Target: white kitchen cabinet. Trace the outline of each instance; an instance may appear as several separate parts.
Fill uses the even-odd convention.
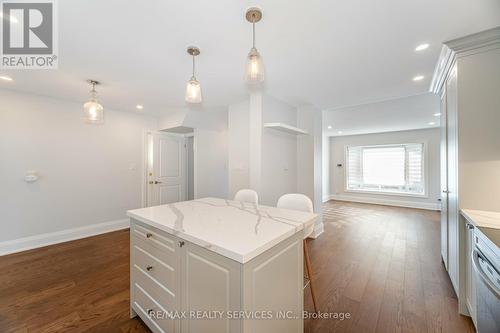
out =
[[[448,193],[448,172],[447,142],[448,138],[447,133],[447,119],[446,96],[446,87],[444,87],[441,96],[441,102],[440,131],[441,135],[440,156],[440,163],[441,199],[440,235],[441,243],[441,251],[442,259],[446,269],[448,270]]]
[[[241,277],[240,264],[232,260],[212,252],[189,242],[186,242],[182,249],[181,260],[181,283],[182,287],[181,291],[183,307],[183,311],[205,311],[208,313],[215,311],[222,311],[239,310],[241,306],[240,283]],[[241,332],[240,322],[236,320],[214,319],[208,320],[182,320],[182,332],[190,333],[205,332],[236,333]]]
[[[139,315],[153,332],[160,333],[182,332],[187,333],[211,333],[267,332],[302,333],[303,323],[301,319],[274,318],[281,310],[283,314],[298,316],[302,315],[303,299],[302,284],[303,280],[302,237],[294,236],[245,264],[242,264],[199,246],[172,236],[135,220],[131,220],[132,237],[131,242],[131,302],[132,316]],[[272,310],[272,319],[227,319],[228,312],[236,314],[243,311],[248,315]],[[174,316],[169,318],[165,314]]]
[[[195,200],[128,211],[131,220],[131,316],[139,315],[151,330],[156,333],[174,332],[193,333],[303,333],[303,229],[313,224],[317,218],[316,214],[244,203],[215,198],[204,198]]]
[[[441,195],[441,251],[444,264],[449,274],[453,286],[458,295],[459,257],[459,245],[458,243],[459,227],[458,219],[459,213],[458,203],[457,174],[458,163],[457,152],[457,66],[455,62],[449,72],[443,85],[441,95],[441,186],[442,190]]]
[[[494,186],[494,180],[500,178],[500,153],[498,143],[500,139],[498,106],[500,103],[500,27],[498,27],[486,31],[447,42],[443,47],[432,81],[431,90],[441,96],[441,229],[441,254],[454,289],[458,297],[460,313],[474,316],[475,311],[474,290],[471,282],[473,278],[470,273],[470,233],[460,219],[459,210],[470,209],[493,211],[499,211],[500,186]]]
[[[457,174],[458,170],[457,123],[457,67],[455,63],[449,74],[446,84],[446,119],[447,135],[446,139],[447,145],[446,153],[447,175],[447,203],[448,237],[448,270],[452,284],[458,295],[459,288],[458,283],[459,275],[459,216],[458,193],[458,181]]]
[[[153,332],[166,332],[171,333],[180,332],[180,321],[163,318],[155,319],[160,314],[181,312],[180,288],[181,268],[181,255],[180,239],[138,222],[139,223],[131,223],[130,249],[131,303],[131,316],[139,315]]]
[[[474,225],[466,221],[465,218],[461,217],[461,223],[464,229],[466,236],[465,246],[466,250],[465,255],[465,271],[466,277],[465,290],[466,304],[470,315],[474,323],[476,324],[476,287],[475,274],[473,273],[472,260],[472,252],[474,248],[475,238]]]

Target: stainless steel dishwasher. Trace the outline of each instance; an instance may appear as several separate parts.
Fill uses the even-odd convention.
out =
[[[486,237],[480,232],[476,228],[475,245],[472,255],[472,264],[476,280],[477,320],[477,329],[478,333],[500,333],[500,249],[486,239]]]

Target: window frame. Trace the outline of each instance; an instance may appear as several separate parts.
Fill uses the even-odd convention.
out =
[[[351,193],[374,194],[389,196],[400,196],[422,198],[429,198],[428,191],[429,186],[428,177],[428,149],[427,151],[428,144],[427,140],[420,142],[401,143],[379,144],[374,144],[366,145],[360,144],[344,145],[344,192]],[[424,191],[420,194],[416,193],[389,191],[385,191],[365,189],[353,189],[348,187],[349,155],[349,148],[353,147],[362,148],[373,148],[396,147],[411,145],[417,145],[422,144],[422,183],[424,187]],[[405,165],[407,162],[405,156]],[[361,175],[362,173],[362,167],[361,169]]]

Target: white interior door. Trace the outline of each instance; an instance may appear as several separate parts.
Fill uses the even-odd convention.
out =
[[[458,191],[458,153],[457,146],[458,142],[457,115],[457,67],[455,65],[447,81],[446,92],[446,103],[448,131],[447,132],[447,170],[448,174],[447,183],[448,207],[448,270],[451,280],[456,292],[458,293],[459,267],[459,234],[459,214]]]
[[[149,159],[150,167],[148,183],[149,191],[148,206],[167,204],[186,200],[186,160],[185,137],[171,134],[157,133],[150,133],[149,143],[150,147],[149,152]]]
[[[441,100],[441,140],[440,159],[441,167],[440,171],[441,181],[441,253],[445,267],[448,269],[448,151],[447,153],[448,145],[448,133],[446,101],[446,87],[444,87],[444,91]]]

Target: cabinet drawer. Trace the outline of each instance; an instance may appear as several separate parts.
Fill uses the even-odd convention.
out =
[[[179,289],[178,272],[161,262],[153,258],[139,248],[134,248],[134,251],[136,260],[132,271],[133,277],[133,281],[138,283],[151,295],[167,310],[171,310],[178,309],[178,293]],[[149,271],[146,268],[150,266],[154,267]]]
[[[135,282],[134,289],[134,306],[142,318],[146,318],[145,321],[154,325],[154,329],[149,325],[147,325],[155,331],[168,333],[179,332],[179,325],[178,320],[168,319],[166,310],[139,284]]]
[[[176,252],[179,251],[176,238],[153,228],[148,227],[135,223],[133,227],[133,235],[131,238],[132,243],[154,256],[175,269],[178,267],[178,256]]]

